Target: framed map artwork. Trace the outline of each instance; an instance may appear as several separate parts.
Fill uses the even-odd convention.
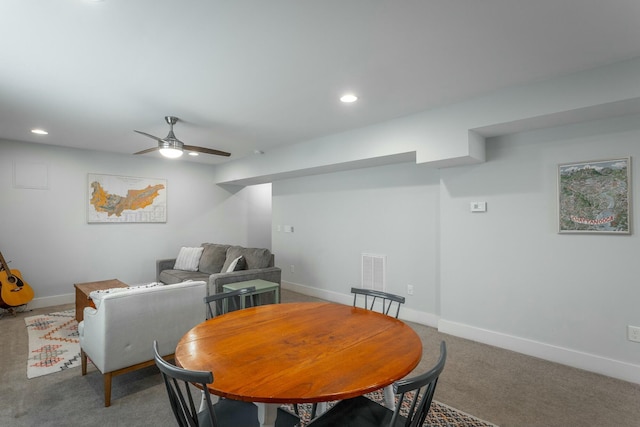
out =
[[[559,233],[631,234],[631,157],[614,159],[565,164],[559,165],[558,173],[559,217]]]
[[[164,223],[167,219],[167,180],[159,179],[121,176],[97,174],[88,174],[88,199],[87,223]]]

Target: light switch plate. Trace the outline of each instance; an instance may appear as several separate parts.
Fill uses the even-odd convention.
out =
[[[486,206],[487,206],[486,202],[471,202],[470,204],[470,208],[471,212],[486,212]]]

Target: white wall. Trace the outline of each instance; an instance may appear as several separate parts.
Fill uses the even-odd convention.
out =
[[[270,238],[264,238],[270,231],[270,205],[263,201],[270,193],[270,186],[224,188],[212,180],[213,166],[181,161],[149,159],[142,156],[118,155],[19,142],[0,141],[0,199],[3,205],[0,221],[1,251],[7,260],[12,260],[10,267],[21,271],[25,280],[36,291],[31,307],[45,306],[73,301],[73,283],[116,278],[130,284],[155,281],[155,259],[176,257],[180,246],[197,246],[204,242],[213,242],[270,247]],[[94,173],[167,179],[168,220],[162,224],[87,224],[87,173]],[[49,188],[45,190],[13,188],[13,164],[47,164]]]
[[[266,248],[272,248],[272,235],[271,231],[272,215],[272,185],[269,183],[251,186],[245,188],[247,207],[247,234],[246,245],[251,247]]]
[[[640,314],[634,302],[640,301],[640,287],[635,283],[640,274],[640,263],[634,262],[640,246],[637,230],[631,236],[557,234],[557,167],[559,163],[630,156],[640,159],[640,117],[633,116],[541,130],[488,139],[487,163],[437,170],[414,164],[393,165],[273,182],[273,226],[294,225],[294,233],[274,232],[273,245],[283,271],[284,286],[340,302],[350,303],[349,287],[360,282],[359,256],[363,251],[388,255],[388,291],[407,296],[406,307],[401,310],[401,318],[438,326],[441,331],[635,382],[640,382],[640,344],[626,341],[626,325],[640,325]],[[487,201],[487,213],[470,213],[471,201]],[[406,284],[415,285],[415,296],[406,295]],[[633,189],[640,188],[640,183],[634,176]]]
[[[406,296],[407,284],[415,287],[415,294],[408,298],[404,315],[434,326],[438,309],[438,295],[439,175],[437,170],[414,164],[406,163],[273,182],[273,248],[278,266],[283,270],[283,283],[305,293],[347,303],[351,303],[350,288],[361,284],[361,253],[385,255],[387,259],[387,291]],[[284,225],[293,226],[294,233],[284,232]]]
[[[632,236],[557,234],[557,165],[563,163],[632,156],[634,161],[640,158],[640,116],[586,122],[585,123],[494,138],[487,142],[487,164],[441,170],[441,273],[442,311],[441,330],[640,383],[640,344],[626,340],[626,325],[640,325],[640,312],[635,304],[640,298],[640,287],[635,283],[640,274],[640,265],[636,260],[640,247],[636,220],[632,219]],[[489,209],[485,214],[469,213],[470,201],[486,201]],[[631,187],[635,193],[640,186],[636,173]],[[638,202],[633,207],[638,213]]]

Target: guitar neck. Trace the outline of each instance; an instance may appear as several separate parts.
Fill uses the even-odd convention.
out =
[[[5,270],[7,273],[8,277],[12,277],[11,271],[10,270],[1,252],[0,253],[0,263],[2,267],[2,270]]]

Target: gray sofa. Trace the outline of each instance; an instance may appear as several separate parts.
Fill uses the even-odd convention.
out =
[[[161,259],[156,261],[157,281],[167,284],[179,283],[188,280],[203,280],[207,282],[207,296],[223,292],[222,286],[226,284],[256,279],[260,279],[281,284],[281,269],[274,265],[274,256],[268,249],[260,248],[247,248],[224,244],[202,243],[203,250],[198,267],[198,271],[174,270],[175,259]],[[227,272],[231,263],[239,256],[243,256],[245,264],[243,269],[231,272]],[[271,298],[271,294],[261,294],[261,303],[274,302],[265,300],[264,297]]]

